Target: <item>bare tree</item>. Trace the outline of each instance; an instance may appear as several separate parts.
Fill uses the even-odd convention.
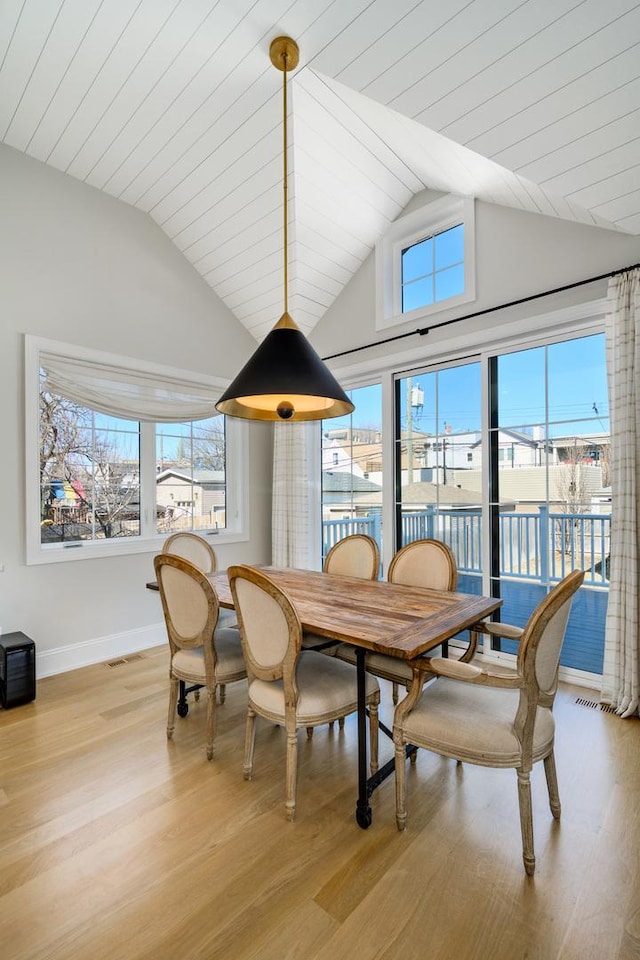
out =
[[[223,471],[225,467],[225,440],[224,417],[220,415],[208,420],[193,423],[193,432],[191,444],[192,448],[191,452],[193,464],[201,469],[216,471]]]
[[[52,529],[56,539],[84,539],[92,534],[93,524],[104,538],[131,535],[130,521],[139,519],[139,462],[126,462],[107,432],[94,430],[92,411],[68,399],[52,394],[41,383],[40,396],[40,468],[41,518],[45,526]],[[65,489],[65,485],[73,491],[72,508],[60,506],[62,499],[55,494]]]
[[[575,442],[570,455],[563,461],[557,473],[555,482],[556,494],[566,516],[556,519],[556,548],[566,554],[570,554],[581,546],[576,540],[584,529],[583,522],[577,515],[590,512],[590,492],[584,468],[586,459],[584,447]]]

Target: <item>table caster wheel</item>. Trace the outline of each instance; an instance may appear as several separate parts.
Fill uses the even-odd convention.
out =
[[[182,702],[184,703],[179,703],[177,707],[177,711],[178,715],[182,718],[186,717],[188,715],[189,707],[187,702]]]
[[[363,829],[368,829],[372,822],[372,815],[371,808],[368,806],[364,808],[358,807],[356,809],[356,820],[359,826]]]

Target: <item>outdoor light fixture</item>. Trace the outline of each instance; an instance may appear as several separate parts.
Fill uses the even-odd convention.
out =
[[[284,184],[284,312],[274,327],[216,404],[216,409],[225,415],[254,420],[281,421],[316,420],[337,417],[351,412],[355,407],[288,313],[287,110],[287,71],[294,69],[299,61],[299,50],[296,42],[287,37],[278,37],[270,44],[270,59],[274,66],[283,72]]]

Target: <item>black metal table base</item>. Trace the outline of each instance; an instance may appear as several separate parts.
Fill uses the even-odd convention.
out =
[[[372,810],[369,802],[373,792],[395,771],[395,757],[389,760],[372,775],[367,776],[366,695],[366,652],[364,648],[356,647],[358,718],[358,798],[356,808],[356,821],[362,829],[367,829],[372,824]],[[385,724],[380,722],[378,728],[392,740],[392,732]],[[409,757],[417,751],[415,746],[407,745],[405,749],[405,757]]]
[[[201,684],[197,684],[187,687],[185,681],[181,680],[179,682],[179,695],[177,707],[178,716],[182,718],[186,717],[188,714],[189,708],[187,700],[187,695],[190,693],[201,689],[203,685]]]

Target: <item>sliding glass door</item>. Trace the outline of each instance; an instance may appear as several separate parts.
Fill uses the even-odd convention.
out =
[[[561,660],[562,665],[595,674],[601,674],[608,586],[611,512],[609,464],[610,445],[604,335],[598,334],[426,369],[396,378],[395,475],[396,548],[421,537],[436,537],[451,546],[459,566],[459,590],[472,593],[488,592],[503,599],[500,620],[522,626],[541,598],[572,568],[585,570],[585,583],[574,602]],[[504,652],[514,653],[514,644],[503,643]]]

